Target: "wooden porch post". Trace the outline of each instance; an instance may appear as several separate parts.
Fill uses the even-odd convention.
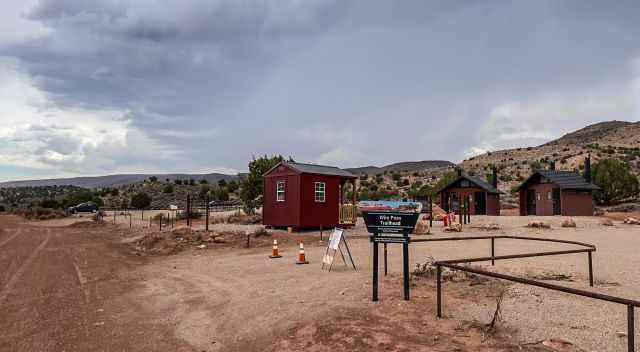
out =
[[[357,199],[357,197],[356,192],[357,194],[356,187],[356,179],[352,179],[352,191],[353,193],[352,197],[353,203],[351,204],[355,207]]]

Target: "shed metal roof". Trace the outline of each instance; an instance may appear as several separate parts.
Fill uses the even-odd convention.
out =
[[[461,180],[465,179],[474,184],[478,187],[484,190],[489,193],[496,194],[500,194],[500,191],[494,187],[489,183],[479,178],[465,175],[461,175],[452,181],[440,190],[437,192],[441,192],[449,188],[454,185]]]
[[[323,175],[336,176],[348,178],[356,178],[356,176],[350,172],[337,167],[321,165],[314,164],[310,164],[287,161],[283,161],[270,170],[265,173],[264,175],[268,174],[279,166],[284,165],[300,173],[314,174]]]
[[[582,176],[575,172],[554,170],[539,170],[534,173],[518,187],[518,191],[528,184],[538,175],[546,179],[560,188],[564,189],[579,190],[592,191],[601,189],[597,185],[587,182]]]

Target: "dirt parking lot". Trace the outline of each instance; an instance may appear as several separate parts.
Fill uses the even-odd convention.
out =
[[[494,281],[459,280],[445,283],[445,319],[435,320],[434,281],[429,277],[413,277],[411,302],[401,301],[400,248],[390,246],[390,275],[381,279],[381,302],[371,303],[371,248],[362,225],[346,232],[359,270],[355,273],[338,262],[331,273],[320,270],[326,242],[320,242],[317,231],[291,235],[273,233],[268,236],[283,238],[281,259],[269,260],[270,240],[253,242],[252,247],[207,243],[205,250],[188,244],[184,251],[171,255],[142,255],[134,250],[133,242],[154,229],[108,224],[72,224],[80,219],[32,223],[10,216],[0,216],[0,279],[0,351],[300,351],[350,351],[359,350],[422,351],[550,351],[549,338],[563,339],[586,351],[626,351],[626,338],[618,333],[626,331],[625,307],[519,285],[507,285],[502,307],[502,319],[496,332],[490,333],[485,328],[495,310],[495,295],[506,286]],[[639,228],[616,221],[614,227],[602,226],[599,218],[576,218],[577,228],[560,228],[561,217],[541,219],[551,223],[552,229],[535,230],[524,227],[531,217],[473,217],[473,226],[456,235],[503,234],[560,238],[593,243],[598,247],[594,260],[596,291],[636,299],[640,288]],[[588,288],[586,254],[498,262],[494,270],[532,277],[546,277],[571,287]],[[487,241],[411,245],[411,268],[431,257],[439,259],[489,255]],[[497,254],[519,253],[567,247],[555,245],[499,240]],[[295,265],[297,237],[304,239],[310,265]],[[500,223],[499,230],[487,231],[475,227],[485,223]],[[222,231],[229,224],[215,224],[212,231]],[[432,236],[445,236],[438,224]],[[565,351],[578,350],[565,346]]]

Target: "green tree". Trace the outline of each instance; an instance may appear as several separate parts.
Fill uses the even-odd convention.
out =
[[[174,188],[173,187],[171,184],[166,184],[163,189],[163,192],[169,194],[173,193],[174,192]]]
[[[183,181],[179,179],[175,179],[174,182],[176,185],[182,185],[183,183]]]
[[[62,206],[66,208],[72,206],[87,202],[94,202],[99,206],[103,206],[104,204],[103,200],[101,199],[99,195],[89,190],[81,190],[68,195],[62,200]]]
[[[639,185],[638,180],[627,164],[615,159],[605,159],[598,162],[591,170],[591,181],[602,189],[594,193],[594,197],[598,203],[605,204],[609,204],[631,198],[636,197],[639,191]]]
[[[211,189],[209,185],[207,184],[201,184],[199,192],[199,197],[200,199],[204,199],[206,197],[210,190]]]
[[[150,178],[149,176],[149,181],[152,183],[156,183],[158,180],[159,179],[155,176],[151,176]]]
[[[240,199],[242,200],[245,213],[250,214],[255,213],[255,209],[261,206],[261,200],[263,193],[263,186],[262,175],[276,165],[284,160],[281,155],[269,157],[266,155],[257,159],[254,157],[252,161],[249,164],[249,173],[247,177],[243,179],[240,188]]]
[[[208,181],[205,179],[200,179],[199,182],[201,185],[208,184]]]
[[[232,193],[239,189],[238,183],[234,180],[233,180],[226,184],[226,190],[230,193]]]
[[[219,187],[217,188],[211,192],[212,199],[218,201],[228,201],[229,199],[229,195],[228,191],[224,188]]]
[[[224,179],[220,179],[218,182],[218,186],[221,188],[225,188],[227,184],[226,180]]]
[[[194,186],[195,184],[195,180],[193,179],[189,179],[189,185]]]
[[[152,197],[147,194],[143,192],[139,192],[139,193],[134,194],[131,199],[131,206],[136,209],[142,210],[147,208],[151,205]]]
[[[433,187],[432,194],[438,193],[442,189],[458,177],[458,172],[454,170],[449,172],[439,179],[435,186]]]

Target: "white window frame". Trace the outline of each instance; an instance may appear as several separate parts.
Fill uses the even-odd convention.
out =
[[[314,185],[314,198],[315,202],[320,203],[322,203],[326,202],[326,183],[324,182],[315,182]]]
[[[279,202],[284,202],[286,198],[285,193],[286,185],[285,181],[277,181],[276,186],[276,201]]]

